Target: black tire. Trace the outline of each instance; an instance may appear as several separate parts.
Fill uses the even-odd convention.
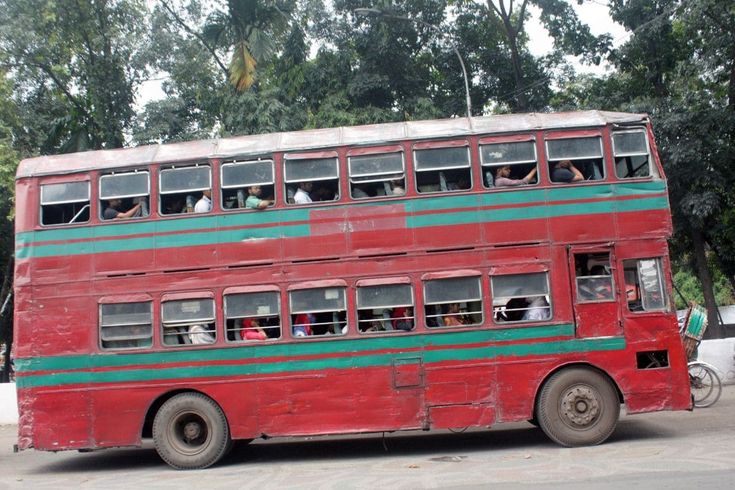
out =
[[[199,393],[183,393],[173,397],[165,402],[158,411],[153,422],[153,438],[155,447],[160,457],[171,466],[177,469],[200,469],[208,467],[220,460],[226,453],[230,445],[229,427],[225,415],[217,404],[206,396]]]
[[[704,408],[709,407],[718,401],[721,395],[722,388],[721,381],[718,374],[708,366],[700,362],[690,362],[688,366],[691,390],[694,406],[698,408]]]
[[[536,412],[536,418],[545,434],[555,442],[566,447],[586,446],[599,444],[606,440],[614,431],[619,417],[620,405],[616,390],[609,380],[601,374],[589,368],[568,368],[555,373],[544,385],[539,396]]]

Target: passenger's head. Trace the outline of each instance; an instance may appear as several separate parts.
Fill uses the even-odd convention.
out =
[[[113,209],[114,209],[118,210],[122,203],[122,200],[120,199],[110,199],[108,202],[108,206]]]
[[[511,168],[510,165],[506,165],[499,167],[496,171],[496,177],[505,177],[505,178],[509,177],[511,172]]]
[[[300,182],[299,184],[299,188],[307,192],[309,192],[311,191],[313,187],[313,183],[311,182]]]
[[[561,160],[563,161],[559,161],[556,165],[557,168],[561,168],[570,169],[572,165],[572,162],[569,160]]]
[[[607,275],[607,273],[604,266],[600,265],[594,265],[590,270],[590,275]]]
[[[450,303],[448,306],[448,312],[451,313],[458,313],[460,309],[460,307],[459,303]]]
[[[206,197],[211,199],[211,189],[207,189],[207,190],[202,191],[203,196],[207,196]]]
[[[254,185],[249,187],[248,191],[250,195],[255,196],[260,196],[262,191],[261,186],[257,185]]]

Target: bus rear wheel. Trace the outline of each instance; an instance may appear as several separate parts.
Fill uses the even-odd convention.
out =
[[[550,439],[563,446],[570,447],[594,445],[602,443],[611,435],[615,428],[619,417],[620,405],[616,390],[610,381],[600,373],[586,368],[568,368],[555,373],[544,385],[539,396],[536,412],[536,417],[542,429]]]
[[[160,457],[171,466],[177,469],[200,469],[208,467],[220,460],[226,453],[231,444],[228,425],[225,415],[217,404],[206,396],[199,393],[181,393],[167,400],[158,411],[153,421],[153,438],[155,447]]]

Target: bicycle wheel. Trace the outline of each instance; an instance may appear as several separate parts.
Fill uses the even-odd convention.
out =
[[[714,370],[705,364],[696,362],[688,364],[691,390],[695,407],[704,408],[711,406],[718,401],[721,395],[722,388],[720,378]]]

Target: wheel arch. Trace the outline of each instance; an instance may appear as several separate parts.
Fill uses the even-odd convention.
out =
[[[230,423],[226,412],[220,403],[206,392],[200,390],[189,388],[181,388],[168,391],[159,395],[156,399],[153,400],[148,409],[145,416],[141,433],[142,438],[148,438],[152,437],[152,429],[154,419],[158,411],[165,402],[177,395],[184,393],[196,393],[208,398],[217,405],[224,415],[229,428]]]
[[[547,373],[537,386],[535,391],[533,409],[533,416],[535,417],[541,391],[550,378],[558,372],[566,369],[575,368],[586,368],[596,372],[608,380],[614,388],[621,404],[625,402],[623,393],[615,379],[605,370],[588,362],[574,362],[560,365]]]

